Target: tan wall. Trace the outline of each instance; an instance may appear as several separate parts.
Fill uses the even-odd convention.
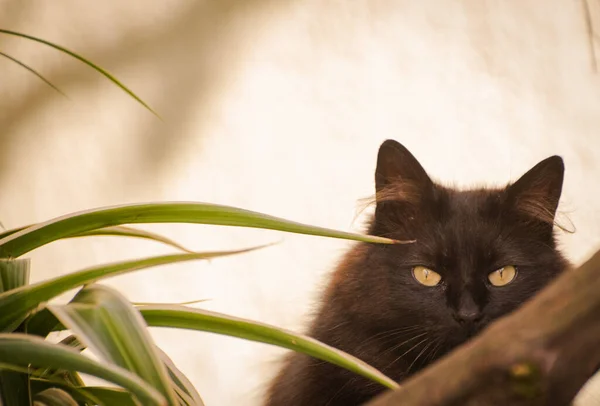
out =
[[[477,183],[499,184],[514,178],[544,157],[558,153],[565,158],[567,170],[563,205],[578,232],[560,236],[567,255],[578,264],[600,246],[600,135],[600,77],[594,68],[583,3],[564,1],[475,2],[439,1],[231,1],[83,1],[0,0],[0,27],[18,30],[63,44],[107,68],[159,111],[165,121],[158,121],[111,84],[81,64],[40,45],[2,35],[0,49],[39,69],[70,96],[66,100],[19,66],[0,58],[0,220],[7,229],[90,207],[153,200],[198,200],[240,206],[316,225],[358,230],[361,222],[355,220],[358,199],[371,193],[376,150],[384,138],[395,138],[411,149],[435,178],[465,186]],[[134,301],[177,301],[211,298],[201,306],[298,330],[326,273],[347,246],[345,242],[264,231],[164,225],[152,227],[195,249],[225,249],[284,239],[281,245],[245,256],[162,268],[107,280]],[[199,388],[208,405],[258,405],[264,380],[271,375],[279,350],[258,344],[206,334],[174,331],[155,331],[157,341]],[[60,242],[33,252],[34,281],[68,272],[90,264],[165,252],[164,248],[151,243],[106,239]],[[600,394],[592,388],[581,398],[581,405],[599,405]]]

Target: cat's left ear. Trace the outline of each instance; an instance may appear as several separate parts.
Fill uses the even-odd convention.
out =
[[[564,176],[564,163],[560,156],[555,155],[541,161],[527,172],[507,189],[509,201],[519,212],[546,222],[553,222],[561,195]]]

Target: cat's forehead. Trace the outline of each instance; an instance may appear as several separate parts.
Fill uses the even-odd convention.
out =
[[[430,254],[448,261],[474,261],[478,259],[493,257],[504,227],[501,208],[502,191],[494,189],[475,189],[459,191],[446,189],[440,197],[437,204],[429,209],[439,211],[430,217],[433,221],[432,228],[433,232],[429,233],[426,238],[429,242],[426,249],[430,250]]]
[[[462,190],[456,190],[444,188],[440,188],[440,193],[446,196],[438,200],[439,204],[446,205],[448,210],[452,215],[467,216],[476,214],[485,215],[494,209],[498,209],[504,192],[504,189],[478,188]]]

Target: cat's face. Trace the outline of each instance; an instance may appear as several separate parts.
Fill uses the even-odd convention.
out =
[[[411,244],[373,246],[368,253],[369,268],[376,269],[377,279],[386,285],[387,324],[399,328],[413,326],[421,336],[413,340],[415,345],[420,341],[441,346],[453,346],[463,342],[495,319],[514,310],[543,287],[566,267],[566,262],[556,249],[553,233],[553,220],[561,192],[564,168],[560,157],[552,157],[542,161],[516,182],[505,188],[456,191],[433,183],[415,158],[401,144],[387,140],[380,149],[376,177],[378,197],[375,216],[370,233],[402,240],[417,240]]]

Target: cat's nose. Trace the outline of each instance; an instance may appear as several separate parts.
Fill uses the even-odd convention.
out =
[[[459,304],[455,310],[454,317],[457,322],[465,327],[470,328],[474,327],[481,320],[483,316],[480,306],[477,305],[473,297],[470,293],[466,292],[461,295],[460,299]]]
[[[476,324],[482,320],[482,314],[478,311],[471,310],[469,311],[459,311],[454,314],[454,317],[457,322],[462,325],[472,325]]]

